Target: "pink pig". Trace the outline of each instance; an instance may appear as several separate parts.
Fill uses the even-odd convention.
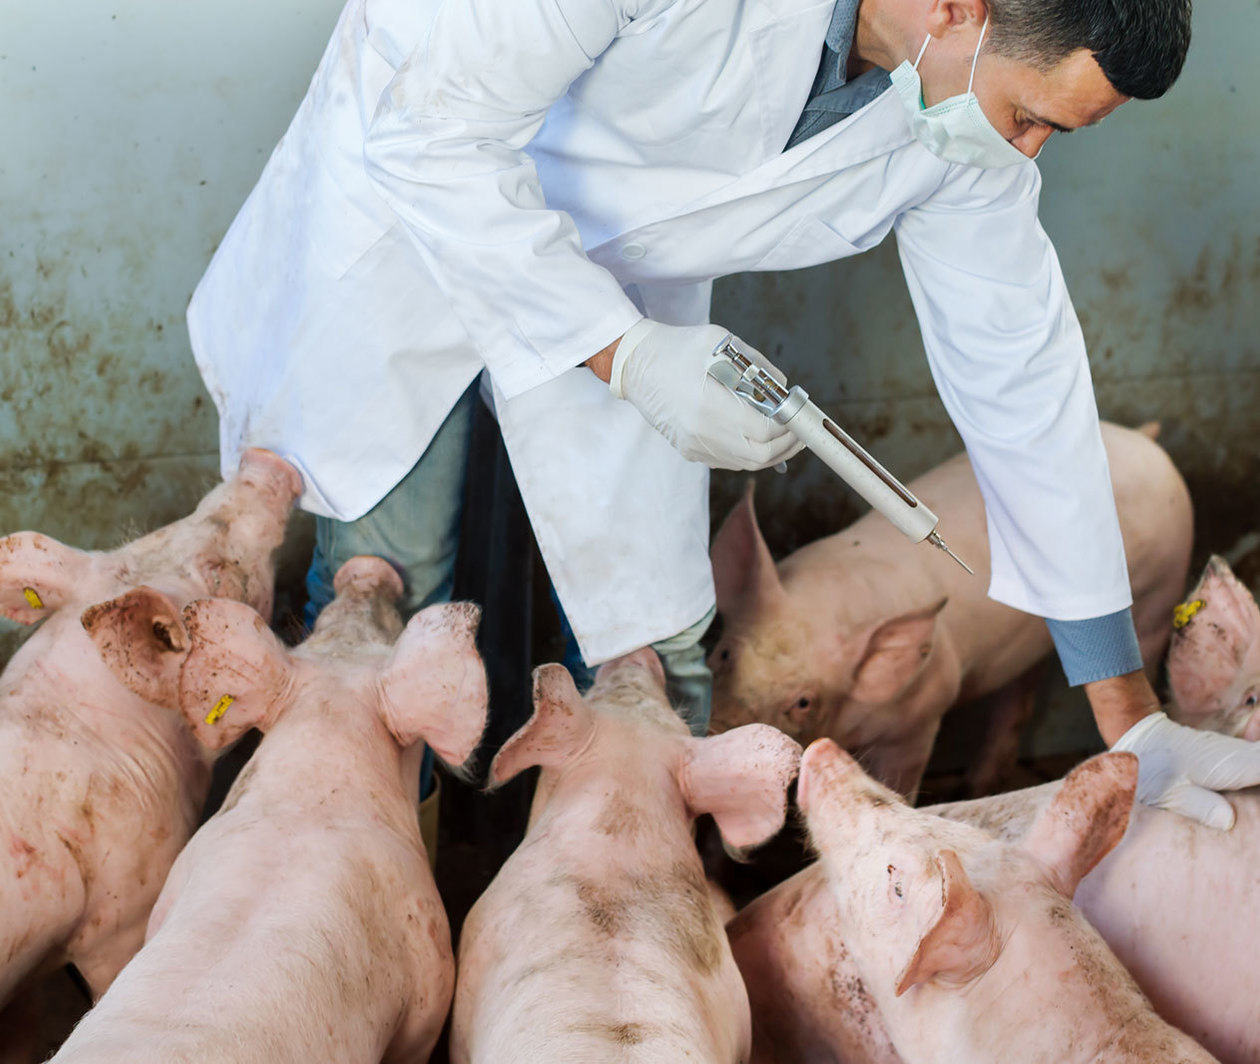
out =
[[[1216,1059],[1160,1018],[1117,958],[1069,902],[1080,880],[1120,841],[1128,822],[1138,770],[1135,756],[1105,753],[1075,770],[1016,843],[1004,841],[979,828],[909,808],[896,794],[866,776],[854,760],[828,739],[813,744],[803,757],[798,795],[845,938],[852,969],[877,1009],[889,1040],[904,1064],[1147,1064],[1205,1064]]]
[[[1260,611],[1250,591],[1238,580],[1222,557],[1211,557],[1197,586],[1174,612],[1174,630],[1167,660],[1168,676],[1172,700],[1168,715],[1180,723],[1255,741],[1260,739]]]
[[[754,846],[776,832],[784,818],[787,786],[795,774],[800,748],[777,730],[758,724],[709,739],[693,739],[667,702],[660,662],[649,650],[604,665],[584,702],[563,667],[545,666],[535,672],[535,715],[504,746],[491,766],[490,781],[499,785],[534,764],[542,766],[528,833],[469,915],[462,932],[451,1045],[452,1064],[552,1064],[556,1062],[695,1061],[726,1064],[748,1061],[750,1035],[747,996],[709,892],[692,835],[693,817],[711,812],[728,846]]]
[[[1228,795],[1238,817],[1232,832],[1220,832],[1166,811],[1135,804],[1126,837],[1079,884],[1074,901],[1163,1016],[1227,1064],[1253,1064],[1260,1059],[1260,966],[1254,946],[1260,934],[1253,900],[1260,895],[1260,789]],[[742,911],[728,927],[733,949],[748,984],[754,1019],[754,1060],[759,1064],[900,1064],[872,988],[856,965],[852,926],[841,913],[828,882],[829,871],[821,861],[779,886]],[[1013,846],[1033,846],[1041,823],[1067,810],[1081,829],[1089,825],[1078,815],[1106,793],[1106,777],[1098,767],[1121,755],[1102,755],[1077,769],[1064,780],[1032,789],[924,810],[980,829]],[[1159,1061],[1202,1058],[1173,1055],[1146,1058]],[[1096,793],[1087,803],[1080,800],[1082,789]],[[1036,1007],[1029,1010],[1030,1023],[1040,1022]]]
[[[21,532],[0,540],[0,613],[26,623],[47,619],[12,658],[0,679],[0,768],[4,797],[0,807],[0,1003],[30,973],[71,962],[98,996],[141,944],[148,915],[172,861],[194,830],[209,784],[209,763],[178,716],[121,686],[101,660],[79,620],[85,608],[144,582],[163,589],[174,604],[209,594],[235,597],[268,614],[271,609],[274,557],[302,482],[293,467],[267,451],[247,451],[236,477],[212,490],[191,515],[112,552],[80,552],[39,533]],[[151,618],[149,635],[159,657],[179,649],[175,615]]]
[[[198,600],[183,612],[190,647],[179,680],[179,706],[198,739],[212,750],[232,742],[251,726],[264,730],[264,738],[217,814],[198,831],[176,861],[151,918],[147,943],[53,1059],[60,1064],[127,1062],[148,1059],[246,1064],[415,1062],[427,1061],[449,1010],[455,979],[448,924],[423,848],[416,815],[422,738],[448,763],[459,765],[472,754],[485,724],[487,682],[473,642],[479,613],[471,604],[435,605],[416,615],[404,630],[393,603],[402,592],[401,580],[382,559],[358,557],[345,563],[335,578],[336,600],[322,613],[310,638],[290,653],[251,609],[226,600]]]
[[[758,530],[750,492],[716,535],[711,552],[724,631],[709,660],[714,673],[713,727],[718,731],[752,721],[771,723],[803,743],[826,736],[858,754],[876,777],[906,795],[915,794],[944,713],[955,704],[991,694],[999,704],[994,744],[980,758],[972,777],[978,791],[990,790],[1013,750],[1036,688],[1028,674],[1052,648],[1044,621],[988,599],[988,544],[983,503],[970,463],[960,454],[913,482],[911,489],[937,511],[948,543],[977,570],[972,577],[939,551],[909,544],[879,513],[868,514],[845,530],[796,551],[776,566]],[[1135,623],[1148,669],[1156,668],[1168,639],[1167,617],[1185,585],[1192,535],[1192,515],[1187,488],[1165,452],[1153,441],[1154,427],[1136,432],[1106,423],[1103,428],[1133,587]]]

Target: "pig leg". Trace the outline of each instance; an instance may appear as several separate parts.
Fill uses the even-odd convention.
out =
[[[1037,694],[1045,671],[1045,662],[1040,662],[984,699],[988,709],[988,727],[983,744],[967,776],[968,789],[973,798],[999,793],[1010,778],[1018,758],[1019,746],[1023,731],[1032,717]]]
[[[870,775],[904,796],[910,804],[914,802],[931,754],[940,725],[939,719],[921,722],[919,727],[892,742],[870,747],[863,751],[860,760]]]

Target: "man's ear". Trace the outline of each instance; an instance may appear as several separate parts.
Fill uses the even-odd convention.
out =
[[[891,701],[907,689],[921,673],[932,650],[937,616],[949,600],[942,599],[926,609],[910,612],[882,623],[871,633],[862,657],[855,670],[851,697],[856,701],[878,705]]]
[[[197,739],[210,750],[218,750],[237,740],[251,726],[265,730],[290,699],[294,669],[286,650],[256,611],[243,603],[225,599],[201,599],[192,603],[182,612],[191,647],[180,674],[179,705]]]
[[[1069,773],[1050,805],[1039,814],[1020,845],[1049,869],[1055,887],[1069,899],[1073,896],[1080,882],[1122,839],[1129,823],[1137,783],[1138,757],[1128,752],[1108,752],[1089,759]]]
[[[945,848],[936,856],[936,865],[940,878],[940,894],[929,926],[920,939],[914,953],[898,977],[895,991],[898,997],[913,987],[938,977],[960,986],[981,975],[994,963],[1000,950],[995,917],[990,903],[972,886],[955,851]]]
[[[725,520],[715,536],[710,551],[715,583],[717,609],[726,618],[748,611],[758,612],[783,598],[785,594],[772,557],[759,529],[753,502],[754,483],[750,478],[744,495]]]
[[[929,5],[927,28],[933,37],[940,38],[950,31],[966,29],[971,24],[977,30],[982,26],[988,14],[988,7],[984,0],[933,0]]]
[[[765,724],[749,724],[709,738],[687,740],[687,753],[680,770],[680,787],[692,815],[711,813],[727,846],[737,853],[769,840],[783,825],[786,811],[787,789],[796,776],[801,758],[801,746],[777,729]]]
[[[538,667],[533,674],[533,716],[502,747],[491,764],[488,782],[491,787],[498,787],[526,769],[536,765],[551,768],[558,767],[582,750],[593,737],[595,716],[579,695],[568,671],[557,663]]]
[[[114,599],[91,606],[81,614],[81,622],[104,662],[124,686],[151,703],[173,709],[178,708],[178,690],[180,670],[187,655],[189,643],[179,607],[164,593],[143,585]]]
[[[0,614],[23,624],[31,624],[47,616],[70,600],[91,563],[91,556],[86,552],[72,548],[38,532],[24,531],[0,538]]]
[[[405,749],[422,738],[446,764],[456,769],[470,759],[480,740],[486,723],[488,694],[485,670],[474,641],[481,616],[480,609],[471,603],[450,603],[430,606],[413,616],[398,640],[380,678],[383,716],[388,729]]]

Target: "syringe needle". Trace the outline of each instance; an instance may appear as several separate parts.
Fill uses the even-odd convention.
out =
[[[933,531],[927,538],[927,541],[950,556],[954,560],[971,575],[975,575],[973,569],[953,552],[937,532]]]

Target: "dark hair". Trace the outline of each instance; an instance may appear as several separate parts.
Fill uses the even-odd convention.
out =
[[[1191,0],[988,0],[995,52],[1032,63],[1045,70],[1081,48],[1089,50],[1111,84],[1123,95],[1143,99],[1154,99],[1165,94],[1179,76],[1185,61],[1191,34]]]

